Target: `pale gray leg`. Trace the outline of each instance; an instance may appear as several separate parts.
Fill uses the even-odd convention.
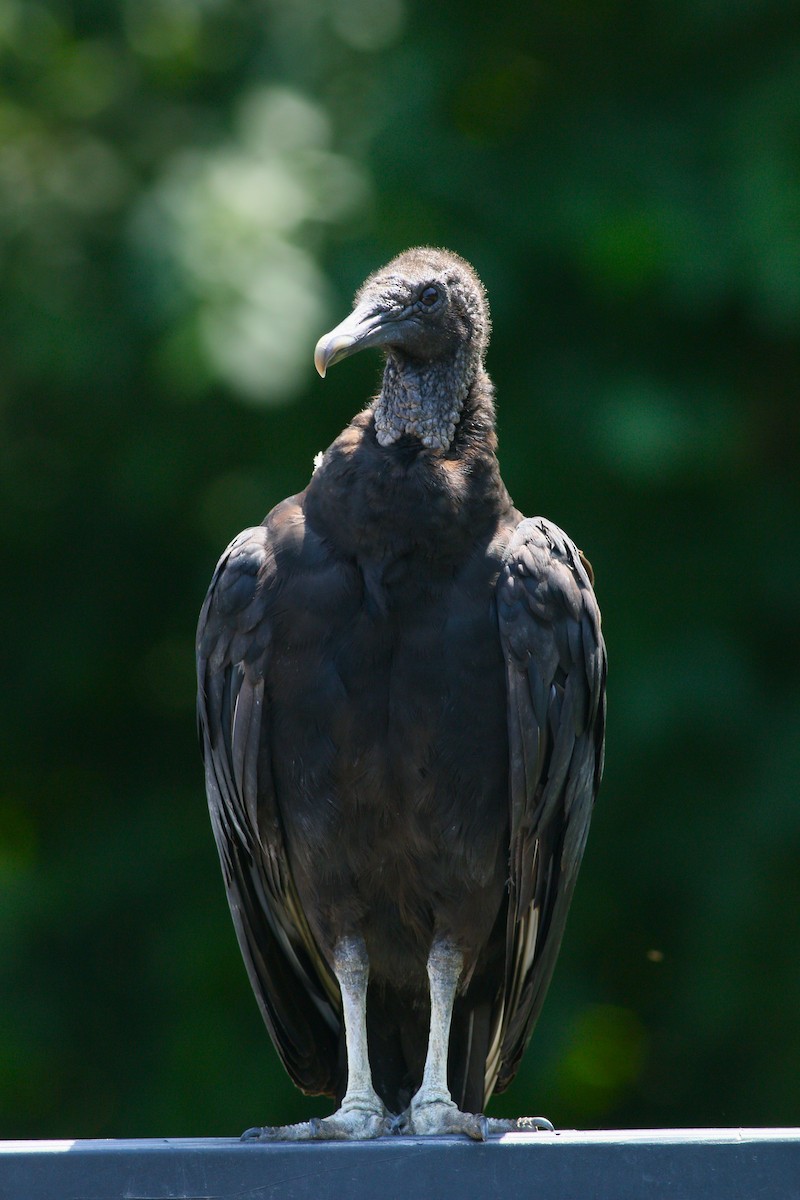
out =
[[[384,1132],[385,1107],[373,1087],[368,1052],[366,1010],[369,967],[365,943],[362,938],[348,938],[339,942],[335,951],[334,968],[342,996],[348,1068],[347,1087],[339,1111],[326,1121],[344,1121],[347,1114],[351,1114],[345,1123],[355,1131],[349,1136],[360,1137],[374,1137]]]
[[[427,966],[431,1006],[429,1039],[422,1083],[414,1098],[413,1107],[418,1108],[433,1104],[444,1103],[455,1107],[451,1099],[447,1078],[448,1053],[451,1020],[456,991],[463,967],[463,955],[448,942],[435,942],[431,949]]]
[[[398,1132],[420,1135],[441,1135],[464,1134],[476,1140],[484,1140],[489,1135],[521,1130],[552,1129],[550,1122],[543,1118],[521,1118],[517,1120],[492,1119],[483,1115],[462,1112],[453,1101],[448,1086],[447,1075],[450,1029],[454,1002],[463,967],[463,954],[451,943],[441,940],[433,943],[427,964],[431,1006],[429,1041],[422,1083],[408,1110],[396,1124]]]
[[[452,1099],[447,1082],[447,1072],[450,1029],[455,996],[463,968],[463,955],[453,944],[443,940],[436,940],[432,946],[427,963],[431,1009],[429,1039],[422,1083],[402,1121],[401,1131],[421,1135],[443,1135],[461,1133],[481,1141],[487,1136],[486,1118],[479,1114],[462,1113]]]
[[[353,1140],[378,1137],[390,1131],[386,1111],[373,1086],[368,1054],[366,1015],[366,1004],[369,969],[366,947],[362,938],[352,937],[341,939],[334,950],[334,971],[341,990],[348,1068],[347,1089],[339,1109],[329,1117],[309,1121],[296,1125],[248,1130],[242,1137],[247,1140]]]

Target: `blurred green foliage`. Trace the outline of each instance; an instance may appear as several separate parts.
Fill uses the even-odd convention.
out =
[[[792,0],[678,0],[667,9],[653,1],[567,0],[530,5],[411,0],[0,0],[0,533],[4,566],[0,844],[0,1137],[219,1134],[326,1109],[297,1095],[277,1065],[238,958],[206,814],[193,714],[193,639],[196,616],[217,557],[229,538],[307,480],[313,460],[374,388],[379,364],[365,355],[319,382],[310,357],[317,336],[347,312],[353,290],[366,274],[409,243],[445,243],[473,261],[488,285],[496,327],[489,364],[498,388],[502,468],[519,507],[561,523],[587,551],[596,568],[611,662],[607,774],[555,984],[518,1082],[494,1111],[545,1112],[560,1125],[797,1124],[800,1065],[800,779],[798,410],[800,366],[800,13]]]

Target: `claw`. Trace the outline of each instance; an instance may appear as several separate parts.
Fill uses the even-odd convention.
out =
[[[545,1132],[555,1132],[555,1128],[553,1124],[549,1119],[542,1117],[521,1117],[517,1119],[517,1123],[520,1130],[529,1129]]]
[[[404,1135],[407,1132],[406,1113],[399,1113],[388,1118],[388,1130],[390,1134],[400,1136]]]

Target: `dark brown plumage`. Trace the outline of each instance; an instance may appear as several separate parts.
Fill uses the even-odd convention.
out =
[[[342,1103],[334,1117],[261,1136],[371,1137],[392,1129],[484,1136],[488,1126],[472,1116],[511,1081],[539,1012],[558,950],[602,770],[605,655],[589,566],[566,535],[542,517],[527,521],[512,505],[497,468],[492,386],[483,366],[490,325],[483,288],[469,265],[449,252],[421,248],[406,252],[364,283],[353,313],[316,347],[319,371],[366,346],[383,346],[387,360],[381,392],[329,447],[305,491],[279,504],[260,525],[237,536],[218,563],[198,629],[199,716],[211,816],[236,930],[253,987],[275,1046],[295,1083],[305,1091],[329,1093]]]

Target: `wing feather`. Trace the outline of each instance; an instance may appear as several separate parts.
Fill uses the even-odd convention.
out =
[[[235,928],[253,989],[276,1048],[295,1083],[306,1092],[335,1094],[342,1081],[339,1057],[340,997],[335,981],[308,927],[292,881],[270,766],[270,712],[266,686],[275,596],[281,584],[269,528],[262,525],[239,534],[220,559],[200,616],[197,641],[198,683],[198,722],[203,750],[209,808]]]
[[[590,566],[562,531],[541,517],[521,521],[510,540],[497,586],[498,623],[507,668],[510,814],[510,895],[504,987],[496,1003],[486,1071],[486,1096],[504,1089],[514,1076],[540,1010],[558,952],[602,772],[605,713],[606,657]]]

